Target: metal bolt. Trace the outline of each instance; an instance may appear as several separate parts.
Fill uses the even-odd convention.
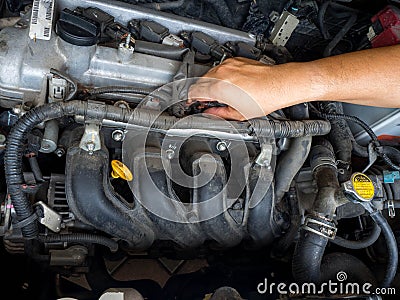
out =
[[[25,282],[22,284],[22,289],[27,290],[29,287],[29,283]]]
[[[171,149],[167,149],[166,152],[166,156],[168,160],[172,160],[173,159],[175,155],[175,151]]]
[[[111,134],[113,140],[117,142],[120,142],[124,140],[125,134],[123,130],[121,130],[117,129],[112,132],[112,136]]]
[[[0,145],[1,145],[5,144],[6,140],[6,136],[2,134],[0,134]]]
[[[15,107],[11,110],[16,114],[18,115],[22,113],[20,112],[22,112],[20,107],[18,106]]]
[[[48,143],[44,142],[43,141],[41,148],[44,150],[49,150],[50,149],[50,145]]]
[[[242,204],[240,200],[239,200],[234,203],[232,208],[235,210],[239,210],[243,208]]]
[[[126,38],[125,43],[125,47],[128,48],[129,48],[130,43],[131,39],[131,33],[129,33]]]
[[[228,148],[226,143],[222,141],[221,141],[217,143],[216,148],[218,151],[222,152],[227,150],[227,148]]]
[[[126,101],[120,100],[116,102],[115,101],[114,106],[117,107],[125,109],[129,109],[129,105]]]
[[[55,152],[55,153],[58,157],[62,157],[65,153],[65,150],[62,148],[57,148]]]
[[[95,145],[93,141],[88,141],[86,144],[87,152],[88,150],[89,155],[93,155],[95,147]]]

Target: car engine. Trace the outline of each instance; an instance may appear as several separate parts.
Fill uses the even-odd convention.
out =
[[[261,298],[257,283],[268,279],[286,282],[326,282],[343,272],[348,282],[370,282],[373,286],[387,288],[397,285],[398,235],[396,208],[400,207],[400,166],[399,133],[395,126],[399,110],[358,107],[335,101],[304,103],[276,111],[264,117],[240,121],[226,120],[207,114],[207,108],[225,105],[215,101],[187,103],[189,87],[210,70],[228,58],[243,57],[271,65],[307,61],[359,50],[393,45],[400,42],[400,13],[394,2],[367,4],[363,1],[198,1],[184,0],[166,1],[36,0],[32,2],[8,0],[2,1],[3,13],[0,22],[0,152],[2,156],[1,229],[5,264],[18,272],[30,265],[31,282],[41,282],[37,287],[14,288],[19,298],[48,299],[71,297],[78,299],[98,299],[107,288],[132,287],[138,292],[137,299],[243,299],[232,296],[236,291],[245,299],[278,299],[276,294]],[[104,259],[112,261],[135,256],[187,261],[199,258],[207,260],[209,269],[219,272],[174,277],[163,289],[151,280],[117,281],[105,270]],[[92,291],[79,292],[62,287],[60,283],[82,275],[88,281]],[[247,94],[237,88],[235,95],[249,106],[256,106]],[[304,299],[308,296],[299,292],[280,299]],[[221,292],[226,298],[217,298],[215,290],[221,287],[236,289]],[[322,299],[333,299],[334,295],[325,292]],[[11,275],[6,284],[13,286],[15,280]]]

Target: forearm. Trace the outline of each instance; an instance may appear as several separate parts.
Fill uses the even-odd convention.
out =
[[[229,104],[226,108],[213,108],[206,111],[227,119],[242,119],[266,115],[279,109],[306,102],[317,101],[339,101],[363,105],[400,108],[400,45],[389,47],[359,51],[302,63],[290,63],[270,66],[251,60],[243,58],[228,59],[204,75],[205,80],[201,80],[190,89],[189,98],[205,101],[213,100]],[[251,97],[239,97],[238,88]],[[261,109],[256,110],[252,109],[257,106]],[[211,82],[206,81],[213,78]]]
[[[286,67],[296,69],[295,73],[302,71],[305,77],[301,80],[310,81],[309,92],[299,89],[299,94],[294,95],[295,102],[301,102],[319,100],[333,100],[365,105],[387,107],[400,107],[400,45],[395,46],[361,51],[326,58],[312,62],[303,63]],[[302,97],[300,93],[304,93]]]

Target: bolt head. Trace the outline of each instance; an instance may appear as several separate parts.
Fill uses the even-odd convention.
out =
[[[175,151],[171,149],[167,149],[166,152],[166,156],[168,160],[172,160],[173,159],[175,155]]]
[[[216,146],[216,149],[221,152],[225,151],[227,150],[227,146],[226,143],[221,141],[222,142],[218,142]]]
[[[4,144],[6,141],[6,136],[2,134],[0,134],[0,144]]]
[[[116,130],[112,132],[112,138],[113,140],[118,142],[123,141],[124,137],[124,132],[121,130]]]
[[[57,148],[55,152],[58,157],[62,157],[65,153],[65,150],[62,148]]]

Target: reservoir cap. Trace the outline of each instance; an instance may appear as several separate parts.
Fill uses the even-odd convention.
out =
[[[100,34],[100,25],[96,22],[86,17],[79,13],[73,11],[69,9],[65,9],[60,12],[60,17],[56,24],[56,33],[65,41],[74,45],[81,46],[91,46],[97,44]]]

